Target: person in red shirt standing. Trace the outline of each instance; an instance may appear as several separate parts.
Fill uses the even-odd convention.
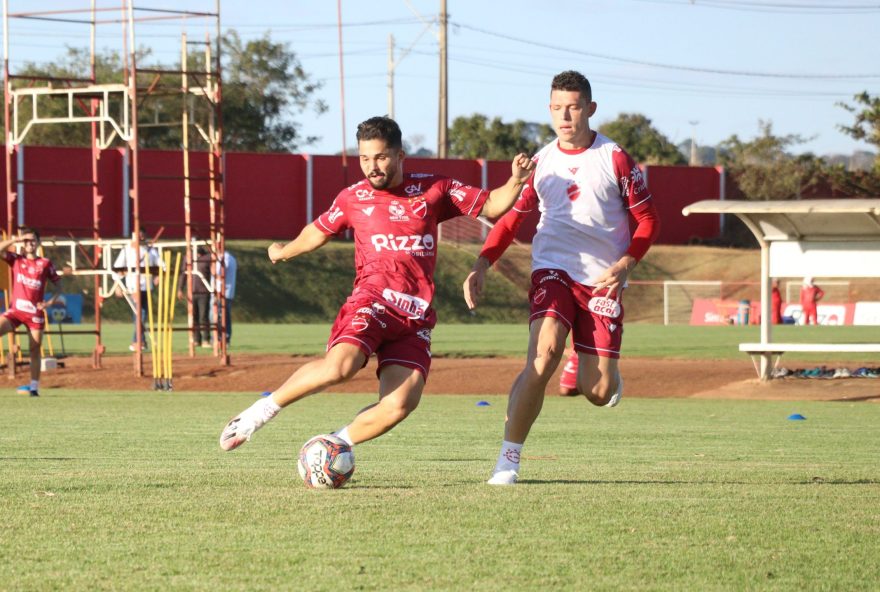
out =
[[[274,243],[267,250],[273,264],[316,250],[348,229],[354,229],[356,277],[352,294],[343,305],[332,328],[325,356],[300,367],[282,386],[232,419],[221,432],[220,447],[227,451],[239,447],[286,405],[352,378],[375,352],[378,360],[379,401],[363,410],[336,435],[353,446],[384,434],[409,415],[417,407],[429,372],[431,332],[437,318],[432,307],[439,223],[458,216],[499,216],[506,212],[516,200],[533,167],[527,155],[519,154],[512,160],[512,173],[505,185],[488,192],[442,176],[423,173],[404,173],[401,131],[396,122],[386,117],[374,117],[359,124],[357,134],[360,165],[365,178],[340,192],[328,210],[304,228],[298,237],[285,245]]]
[[[532,245],[532,283],[530,295],[529,341],[525,366],[511,387],[501,449],[489,485],[513,485],[518,481],[522,446],[542,407],[545,389],[561,359],[569,332],[573,335],[574,358],[565,367],[577,390],[596,406],[613,407],[619,403],[623,389],[618,364],[622,340],[624,311],[621,299],[627,277],[659,235],[659,220],[645,177],[631,157],[612,140],[590,129],[589,119],[596,111],[589,82],[580,72],[568,71],[556,75],[551,83],[549,111],[557,138],[534,155],[535,169],[513,210],[496,223],[463,287],[466,304],[472,309],[476,306],[483,287],[485,273],[511,243],[518,227],[529,212],[537,208],[542,213]]]
[[[45,322],[44,309],[50,307],[61,295],[61,277],[49,259],[37,256],[40,239],[39,234],[35,229],[21,228],[18,236],[0,242],[0,249],[6,262],[12,268],[13,284],[11,297],[6,309],[0,316],[0,336],[7,334],[21,325],[25,325],[29,332],[30,371],[31,379],[29,387],[30,396],[34,397],[39,396],[39,381],[41,373],[41,353],[40,349]],[[49,280],[55,284],[56,292],[48,302],[43,300],[46,286]],[[14,243],[23,245],[24,255],[8,250]]]
[[[805,277],[803,283],[800,294],[800,301],[805,325],[814,324],[818,324],[817,315],[817,302],[823,298],[825,293],[820,287],[814,284],[812,277]]]
[[[772,324],[782,324],[782,300],[779,281],[777,278],[772,281],[771,298],[771,318]]]

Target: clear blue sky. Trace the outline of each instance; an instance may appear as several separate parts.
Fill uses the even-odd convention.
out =
[[[837,124],[851,124],[853,116],[834,104],[864,90],[880,95],[880,2],[868,0],[561,0],[546,3],[521,0],[449,0],[449,118],[476,113],[511,120],[548,121],[547,106],[550,78],[560,70],[578,69],[590,78],[599,108],[594,125],[627,111],[647,115],[658,129],[678,144],[695,132],[698,145],[713,145],[735,134],[748,140],[758,134],[758,120],[771,120],[776,134],[799,134],[813,139],[800,148],[822,154],[871,149],[838,131]],[[440,0],[342,0],[347,142],[351,148],[357,122],[387,111],[388,36],[393,35],[399,52],[412,48],[395,69],[395,115],[408,141],[436,150],[437,131],[438,45],[436,21]],[[331,109],[321,116],[299,115],[304,134],[322,137],[308,152],[333,154],[342,148],[336,1],[223,0],[221,6],[223,28],[235,28],[246,38],[271,30],[272,39],[288,42],[311,77],[324,83],[319,93]],[[22,24],[12,62],[50,57],[62,36],[48,33],[53,24]],[[141,27],[139,43],[156,46],[156,55],[172,60],[176,50],[160,46],[179,37],[180,23]],[[212,9],[213,2],[202,0],[179,1],[173,8]],[[88,5],[86,0],[64,2],[26,2],[37,6]],[[170,3],[150,1],[136,5],[170,7]],[[12,9],[22,10],[23,0],[12,0]],[[198,34],[198,27],[189,24],[191,34]],[[102,30],[102,39],[115,33]]]

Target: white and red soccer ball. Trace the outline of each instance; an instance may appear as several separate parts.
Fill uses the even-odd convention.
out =
[[[298,460],[298,470],[307,488],[324,489],[335,489],[344,486],[354,473],[355,467],[354,456],[351,446],[343,440],[333,435],[326,434],[313,437],[304,444],[300,452]]]

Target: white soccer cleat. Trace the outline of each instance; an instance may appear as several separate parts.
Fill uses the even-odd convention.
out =
[[[487,482],[490,485],[515,485],[518,480],[518,472],[513,469],[508,469],[504,470],[496,470]]]
[[[230,451],[249,441],[254,432],[259,428],[254,421],[247,419],[243,414],[231,419],[222,432],[219,441],[220,447],[225,451]]]
[[[623,381],[618,371],[618,387],[614,394],[611,397],[608,403],[606,403],[603,407],[612,408],[618,405],[620,401],[622,396],[623,386]]]
[[[261,428],[278,413],[277,407],[274,411],[261,404],[261,400],[228,422],[220,436],[219,443],[221,448],[225,451],[230,451],[250,440],[254,432]]]

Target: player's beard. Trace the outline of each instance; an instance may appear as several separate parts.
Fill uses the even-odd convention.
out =
[[[381,176],[368,176],[367,179],[372,187],[377,190],[383,190],[387,189],[394,178],[396,177],[397,171],[397,167],[389,167],[387,170],[383,171]]]

